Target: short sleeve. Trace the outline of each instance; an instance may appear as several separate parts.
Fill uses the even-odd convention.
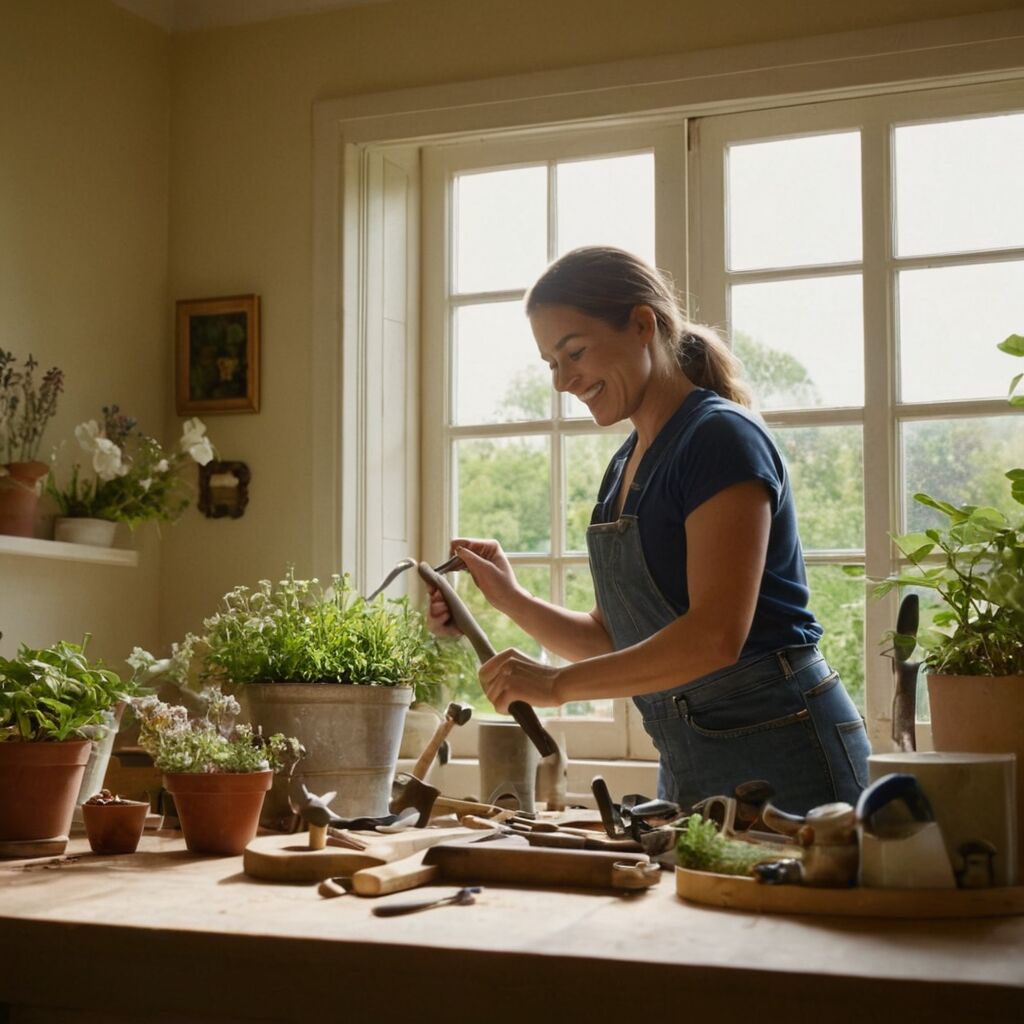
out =
[[[772,515],[777,512],[782,498],[785,469],[776,447],[765,429],[739,411],[717,408],[707,412],[695,426],[689,443],[678,453],[677,480],[684,517],[721,491],[736,484],[752,480],[761,480],[769,491]]]

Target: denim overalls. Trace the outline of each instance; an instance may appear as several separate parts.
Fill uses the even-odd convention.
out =
[[[863,721],[840,680],[813,643],[756,655],[727,668],[670,689],[632,698],[660,755],[658,796],[686,807],[707,796],[732,794],[736,784],[764,778],[775,788],[774,804],[782,810],[801,814],[815,806],[839,800],[853,804],[867,781],[866,759],[870,750]],[[679,616],[651,578],[642,550],[637,513],[653,471],[672,444],[659,444],[652,463],[640,462],[617,522],[592,524],[586,534],[597,603],[616,650],[631,646],[659,631]],[[679,435],[692,427],[692,417],[679,426]]]

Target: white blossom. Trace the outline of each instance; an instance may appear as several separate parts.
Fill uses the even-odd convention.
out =
[[[159,474],[167,472],[169,468],[169,464],[167,459],[161,459],[154,468],[154,471]]]
[[[94,442],[93,457],[93,469],[101,480],[108,481],[127,474],[129,467],[122,462],[122,450],[113,442],[103,437],[97,437]]]
[[[79,443],[82,449],[88,452],[92,452],[96,450],[97,442],[102,436],[102,432],[98,424],[95,420],[91,420],[78,424],[74,430],[75,436]]]
[[[204,465],[211,461],[214,456],[213,448],[209,440],[205,435],[206,427],[199,418],[195,417],[190,419],[184,424],[182,436],[180,443],[182,450],[186,451],[198,464]]]

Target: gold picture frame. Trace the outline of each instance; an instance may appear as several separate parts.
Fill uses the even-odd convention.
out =
[[[257,294],[216,298],[179,300],[176,305],[176,408],[179,415],[259,411],[260,315],[260,299]]]

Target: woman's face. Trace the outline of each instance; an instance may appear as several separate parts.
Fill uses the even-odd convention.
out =
[[[537,307],[529,317],[540,355],[551,369],[553,385],[557,391],[571,393],[586,405],[598,425],[606,426],[631,417],[642,402],[651,374],[652,365],[651,352],[654,330],[654,313],[646,306],[636,306],[627,325],[620,329],[569,306],[547,305]]]

